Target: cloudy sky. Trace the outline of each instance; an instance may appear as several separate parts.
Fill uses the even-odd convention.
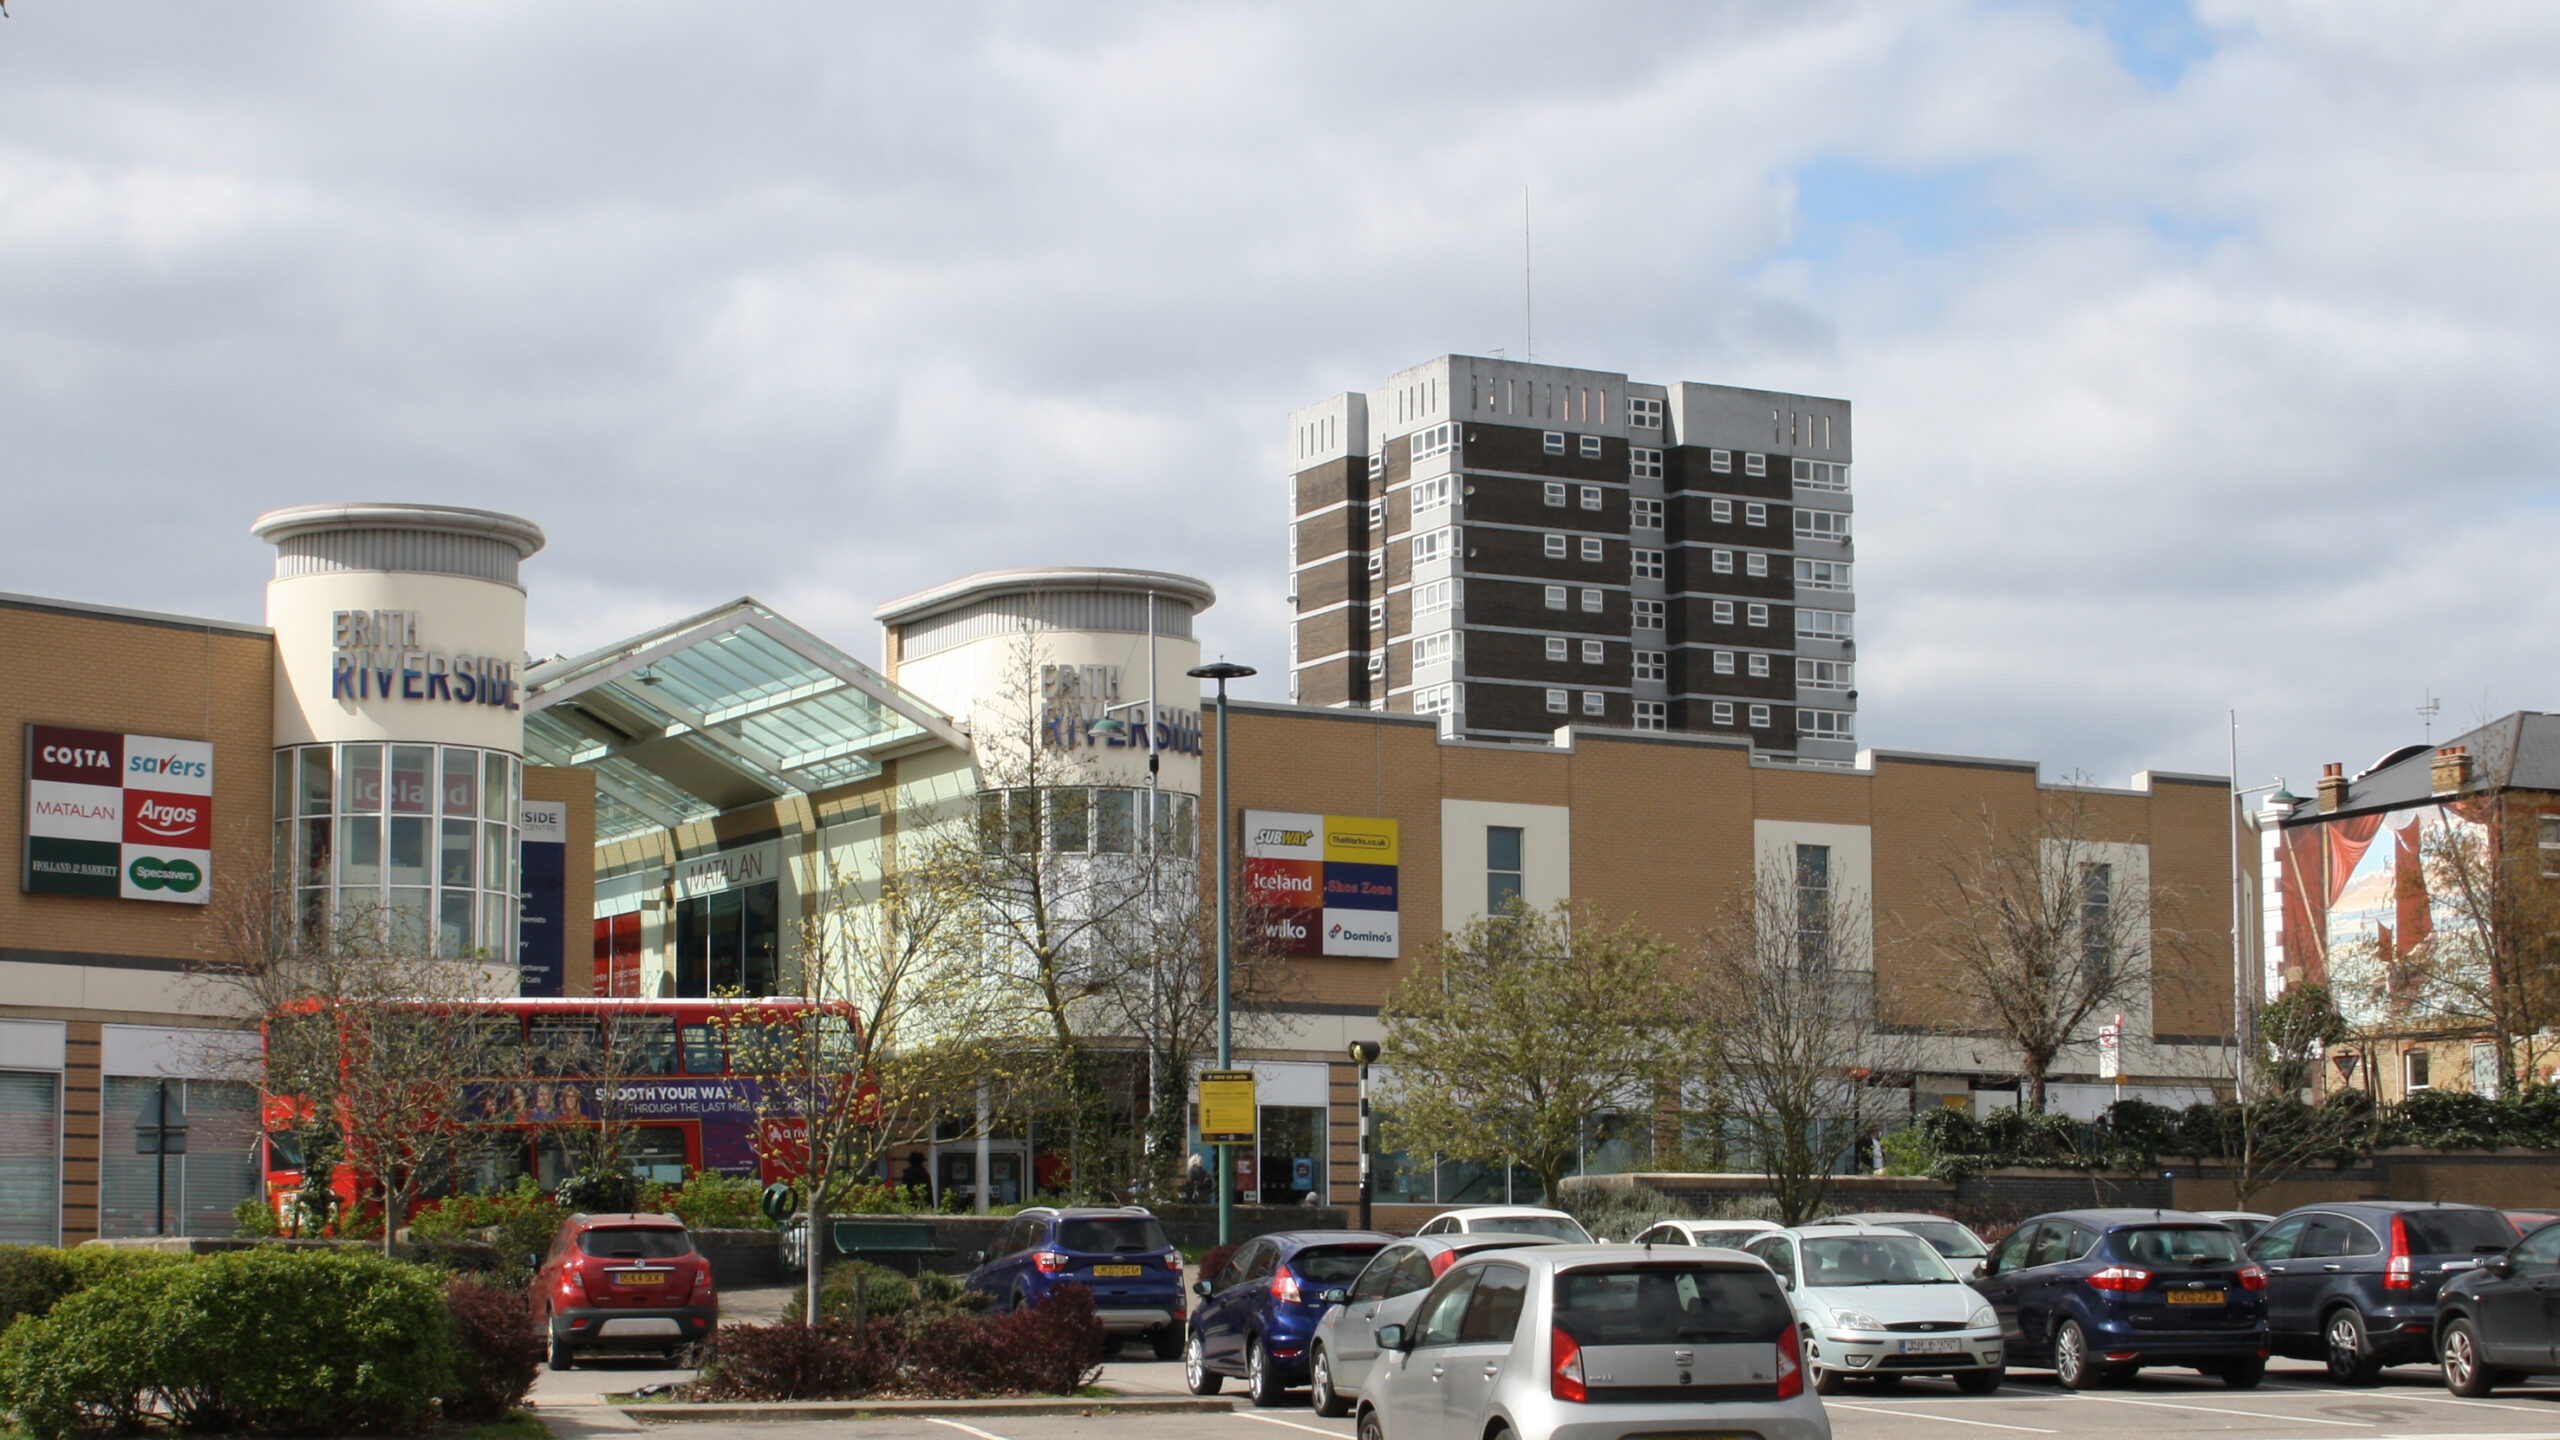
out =
[[[2484,712],[2551,705],[2560,360],[2560,7],[2299,0],[1387,5],[431,3],[200,5],[14,0],[0,37],[0,589],[254,620],[268,553],[245,530],[262,508],[321,499],[421,499],[523,512],[552,536],[528,570],[536,651],[572,651],[749,592],[871,657],[877,601],[971,569],[1069,561],[1203,573],[1222,594],[1203,635],[1283,692],[1284,412],[1438,353],[1521,349],[1521,207],[1533,194],[1542,361],[1848,397],[1858,406],[1862,736],[1869,745],[2038,758],[2053,773],[2224,769],[2224,711],[2243,712],[2243,777],[2295,782],[2418,737],[2421,698],[2442,697],[2438,736]]]

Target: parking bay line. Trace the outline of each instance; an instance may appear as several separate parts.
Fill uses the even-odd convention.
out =
[[[2559,1414],[2553,1407],[2520,1405],[2429,1394],[2411,1394],[2389,1391],[2363,1392],[2379,1402],[2402,1400],[2423,1403],[2446,1404],[2470,1408],[2490,1408],[2548,1416]],[[2332,1388],[2313,1385],[2280,1384],[2266,1387],[2298,1393],[2322,1393],[2334,1395],[2342,1393]]]
[[[1229,1412],[1232,1418],[1258,1421],[1300,1430],[1309,1433],[1327,1436],[1332,1440],[1350,1440],[1349,1432],[1328,1429],[1263,1415],[1246,1412]]]
[[[2274,1424],[2297,1423],[2312,1423],[2347,1428],[2379,1429],[2379,1422],[2356,1422],[2204,1406],[2097,1396],[2074,1391],[2074,1398],[2091,1403],[2104,1403],[2175,1410],[2193,1413],[2215,1413],[2241,1417]]]
[[[938,1417],[927,1416],[921,1417],[931,1423],[961,1431],[980,1440],[1007,1440],[1007,1437],[998,1436],[986,1430],[957,1421]]]
[[[2052,1435],[2061,1433],[2055,1430],[1958,1418],[1916,1409],[1892,1408],[1854,1404],[1825,1399],[1823,1403],[1826,1409],[1834,1408],[1888,1416],[1924,1419],[1954,1424],[2028,1433]]]

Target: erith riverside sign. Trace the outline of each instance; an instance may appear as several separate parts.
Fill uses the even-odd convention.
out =
[[[494,657],[454,654],[423,648],[420,638],[420,612],[411,610],[339,610],[332,615],[332,700],[392,699],[460,703],[519,709],[513,661]]]
[[[195,904],[209,901],[213,751],[209,742],[31,724],[26,726],[27,802],[22,888],[24,892]]]

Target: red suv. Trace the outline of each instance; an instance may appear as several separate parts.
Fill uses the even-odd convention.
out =
[[[577,1354],[592,1350],[675,1352],[710,1337],[716,1327],[718,1307],[710,1263],[696,1251],[682,1220],[671,1214],[576,1214],[564,1223],[533,1281],[532,1308],[547,1337],[547,1362],[554,1372],[573,1368]]]

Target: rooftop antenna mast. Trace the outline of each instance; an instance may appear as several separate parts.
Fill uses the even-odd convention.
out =
[[[1531,230],[1531,188],[1524,185],[1523,206],[1524,232],[1524,325],[1526,333],[1525,357],[1527,363],[1534,363],[1534,301],[1532,235]]]
[[[2432,695],[2431,690],[2422,690],[2423,702],[2415,709],[2424,724],[2424,738],[2428,744],[2432,745],[2432,722],[2441,709],[2441,701]]]

